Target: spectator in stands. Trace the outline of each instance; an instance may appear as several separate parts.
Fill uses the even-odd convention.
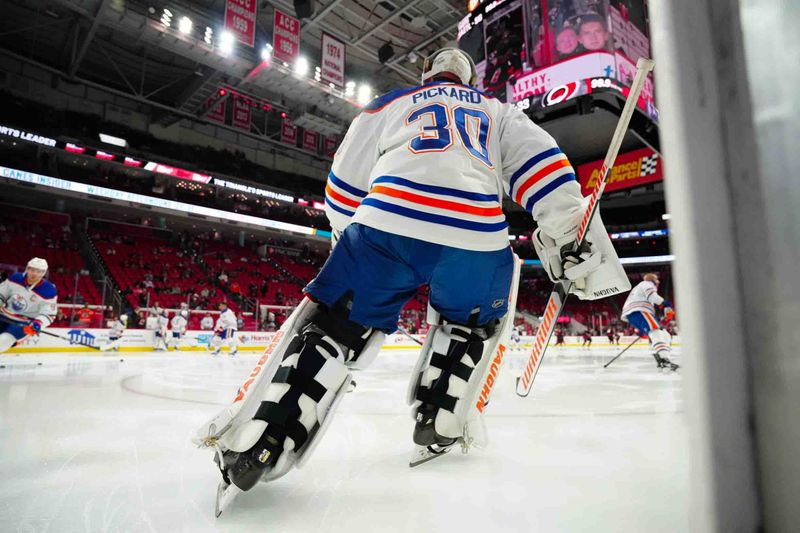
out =
[[[227,274],[223,269],[217,278],[220,283],[220,284],[224,285],[227,284],[229,279]]]
[[[77,316],[77,325],[80,327],[87,327],[91,325],[92,320],[94,317],[94,312],[89,308],[87,304],[84,304],[82,308],[78,311]]]
[[[260,293],[262,298],[266,296],[268,292],[269,286],[267,278],[263,278],[261,286],[260,289]]]
[[[243,315],[244,314],[240,313],[237,316],[237,327],[239,331],[243,330],[244,326],[244,320]]]
[[[282,305],[284,301],[284,297],[283,292],[279,289],[278,289],[275,295],[275,300],[276,304],[281,305]]]
[[[212,330],[214,326],[214,321],[210,313],[207,313],[203,318],[201,321],[200,326],[201,330]]]

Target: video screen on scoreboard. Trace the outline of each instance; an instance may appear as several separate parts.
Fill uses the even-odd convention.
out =
[[[469,4],[471,11],[460,23],[458,34],[459,46],[472,56],[478,67],[480,89],[504,101],[516,103],[538,97],[537,101],[542,101],[542,95],[558,87],[575,82],[587,83],[592,78],[616,79],[624,86],[632,83],[637,57],[650,57],[646,0],[472,0]],[[655,116],[651,76],[643,91],[643,107],[651,116]]]

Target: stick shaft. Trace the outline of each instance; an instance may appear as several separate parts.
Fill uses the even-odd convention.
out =
[[[618,354],[607,363],[603,367],[606,368],[623,354],[637,342],[639,341],[640,337],[637,336],[633,341]]]
[[[637,71],[618,122],[602,167],[599,181],[592,193],[587,207],[578,229],[576,240],[576,249],[583,243],[614,162],[618,153],[645,82],[647,74],[653,69],[654,61],[641,57],[637,63]],[[528,395],[540,367],[547,347],[566,299],[572,288],[572,282],[558,282],[548,300],[543,320],[539,326],[531,352],[521,375],[517,380],[516,394],[523,397]],[[551,316],[554,311],[555,316]]]

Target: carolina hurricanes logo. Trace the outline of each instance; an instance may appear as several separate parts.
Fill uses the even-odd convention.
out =
[[[18,313],[22,312],[26,310],[28,306],[28,304],[23,295],[13,294],[10,299],[10,306],[13,312]]]

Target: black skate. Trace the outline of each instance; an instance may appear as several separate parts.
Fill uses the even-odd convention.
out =
[[[657,363],[658,369],[663,369],[669,371],[675,371],[680,368],[680,365],[673,363],[669,358],[656,355],[655,356]]]
[[[417,414],[417,420],[413,435],[414,442],[417,446],[409,464],[412,468],[436,458],[443,456],[457,443],[458,439],[454,438],[445,437],[436,433],[434,423],[435,419],[436,407],[429,404],[424,404],[419,407]]]
[[[236,457],[225,457],[226,468],[223,472],[223,478],[227,483],[236,485],[242,491],[250,490],[255,485],[265,472],[274,467],[283,450],[283,443],[271,435],[268,427],[266,432],[250,450],[240,453],[228,452],[224,455]]]
[[[240,493],[249,490],[257,483],[261,476],[275,465],[283,449],[282,444],[266,432],[259,441],[248,451],[239,453],[228,450],[223,452],[219,447],[214,459],[220,470],[223,480],[218,487],[215,508],[215,516],[219,517]]]

